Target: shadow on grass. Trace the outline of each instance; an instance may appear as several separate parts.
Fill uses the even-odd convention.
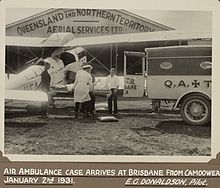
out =
[[[135,112],[131,112],[119,113],[119,119],[121,119],[129,117],[135,117],[151,119],[157,120],[166,119],[172,119],[176,120],[181,118],[179,114],[177,113],[173,113],[170,111],[169,111],[165,113],[160,113],[154,114],[149,111],[145,112],[137,111]]]
[[[161,121],[157,126],[156,124],[156,128],[160,130],[165,133],[172,134],[182,134],[195,137],[204,138],[210,138],[211,136],[211,126],[209,125],[201,126],[197,126],[187,125],[182,121]]]
[[[25,111],[21,111],[17,112],[13,111],[9,111],[11,112],[6,112],[5,115],[5,119],[19,118],[22,117],[31,117],[41,114],[39,113],[35,113],[31,114]]]
[[[7,122],[6,121],[5,126],[10,127],[16,127],[31,128],[39,128],[44,126],[48,124],[44,122],[42,123],[43,122],[38,123],[34,123],[20,122]]]

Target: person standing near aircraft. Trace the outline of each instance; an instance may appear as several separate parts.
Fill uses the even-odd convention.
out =
[[[49,95],[50,87],[51,77],[48,72],[49,68],[50,70],[51,65],[48,63],[44,61],[44,68],[45,66],[44,70],[41,75],[41,79],[39,87],[42,91],[47,93],[49,99]],[[48,107],[48,102],[42,102],[41,105],[41,114],[42,116],[46,116],[47,115]]]
[[[92,73],[92,68],[90,73],[92,77],[92,89],[89,93],[91,99],[88,103],[88,110],[89,114],[94,115],[96,115],[95,110],[95,103],[96,99],[94,91],[94,87],[96,83],[95,80],[95,76],[93,72]]]
[[[118,112],[117,103],[117,93],[119,86],[119,79],[115,74],[115,68],[111,68],[110,70],[110,74],[111,75],[107,76],[106,81],[105,88],[107,87],[109,89],[110,93],[108,95],[108,113],[111,114],[112,114],[112,100],[114,104],[114,114],[115,116]]]
[[[75,118],[78,118],[80,110],[80,108],[83,113],[83,116],[88,116],[88,111],[89,113],[88,107],[88,103],[91,99],[89,92],[93,90],[92,83],[92,77],[90,73],[92,68],[92,66],[90,65],[85,65],[78,71],[77,71],[74,83],[63,85],[65,86],[53,86],[53,88],[58,89],[65,89],[70,92],[73,91],[74,91],[74,95],[75,111]]]
[[[92,91],[92,77],[90,73],[92,68],[92,66],[90,65],[84,65],[83,67],[82,65],[82,70],[80,70],[77,72],[75,81],[73,85],[71,86],[74,91],[75,112],[75,118],[78,118],[78,116],[80,108],[80,103],[81,105],[82,111],[84,116],[88,116],[88,101],[92,100],[89,94],[89,91]]]

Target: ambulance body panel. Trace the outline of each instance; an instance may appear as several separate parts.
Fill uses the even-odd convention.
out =
[[[183,93],[194,92],[202,92],[211,98],[211,73],[212,69],[211,58],[211,46],[178,46],[176,47],[170,47],[156,48],[146,49],[147,59],[147,91],[149,98],[153,98],[178,99]]]
[[[145,49],[146,53],[146,63],[147,69],[146,88],[147,96],[151,99],[163,99],[172,100],[176,101],[174,108],[180,107],[180,112],[184,122],[194,125],[201,125],[206,124],[211,121],[211,86],[212,80],[211,76],[212,70],[212,50],[211,46],[204,46],[206,45],[199,46],[194,45],[190,46],[184,46],[168,47]]]
[[[211,45],[185,45],[180,46],[159,47],[153,48],[146,48],[145,53],[141,52],[124,52],[124,74],[125,78],[124,85],[124,97],[140,97],[146,96],[152,100],[170,100],[176,102],[172,109],[180,108],[181,115],[185,123],[195,125],[203,125],[209,123],[211,120],[211,93],[212,79],[211,75],[212,71],[212,49]],[[127,74],[127,59],[130,56],[142,58],[138,61],[142,63],[142,74],[132,75]]]

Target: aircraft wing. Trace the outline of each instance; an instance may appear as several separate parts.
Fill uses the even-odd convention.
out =
[[[35,91],[19,90],[6,90],[5,93],[5,99],[12,100],[16,100],[31,101],[42,102],[46,102],[48,101],[48,97],[46,93],[41,91]]]
[[[212,38],[211,33],[207,32],[193,32],[195,33],[180,32],[173,30],[171,31],[163,31],[151,32],[139,33],[121,34],[101,36],[90,37],[78,38],[74,38],[74,34],[70,33],[55,33],[51,34],[48,38],[30,37],[21,37],[7,36],[6,39],[6,45],[10,46],[14,46],[37,47],[71,47],[82,46],[95,45],[104,44],[117,43],[140,42],[156,41],[171,40],[183,40],[199,38]]]
[[[7,36],[6,39],[6,45],[11,46],[18,46],[33,47],[42,47],[41,42],[45,40],[45,38],[31,37],[19,37]]]
[[[143,42],[154,41],[175,40],[186,40],[190,39],[207,38],[211,38],[211,33],[207,32],[198,32],[192,33],[172,31],[158,31],[156,32],[136,33],[124,34],[110,35],[81,38],[76,38],[66,43],[64,46],[83,46],[94,45],[116,43]]]
[[[6,45],[11,46],[17,46],[34,47],[63,47],[63,45],[72,40],[73,40],[74,36],[72,33],[52,33],[48,38],[32,37],[23,37],[7,36],[6,39]]]

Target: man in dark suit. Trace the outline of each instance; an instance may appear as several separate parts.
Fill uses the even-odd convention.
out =
[[[96,115],[95,110],[95,103],[96,99],[94,91],[94,87],[96,83],[95,82],[95,76],[92,72],[92,71],[91,69],[92,83],[92,89],[89,93],[91,99],[88,103],[88,111],[90,115]]]
[[[48,72],[48,71],[51,66],[49,63],[45,62],[44,61],[44,66],[45,66],[44,70],[41,75],[41,79],[40,86],[39,86],[42,91],[47,93],[47,95],[49,95],[50,87],[51,77]],[[46,116],[47,114],[48,107],[48,103],[46,102],[42,102],[41,105],[41,114],[42,116]]]

